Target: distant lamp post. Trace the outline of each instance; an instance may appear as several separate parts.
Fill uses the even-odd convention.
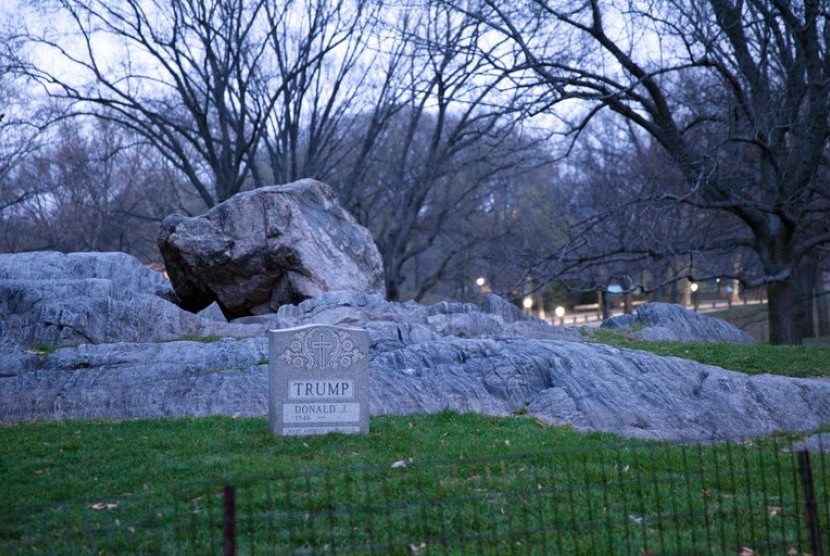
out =
[[[607,287],[607,292],[611,294],[618,295],[623,294],[625,290],[622,285],[616,282],[611,282]]]
[[[492,290],[488,282],[487,277],[481,276],[475,279],[475,283],[478,289],[479,294],[482,295],[491,294]]]
[[[526,296],[523,300],[522,304],[525,310],[526,314],[529,314],[531,309],[533,306],[533,300],[531,296]]]
[[[692,299],[695,313],[697,312],[699,307],[699,284],[693,281],[690,285],[690,290],[692,295]]]
[[[566,313],[566,309],[562,306],[557,306],[554,311],[555,314],[559,321],[560,326],[564,325],[564,317]]]

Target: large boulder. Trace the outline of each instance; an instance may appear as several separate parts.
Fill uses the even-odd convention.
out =
[[[723,320],[689,311],[680,305],[663,303],[648,303],[638,307],[635,315],[621,315],[609,318],[600,327],[629,331],[632,336],[643,340],[656,341],[681,341],[752,344],[756,341],[747,333]]]
[[[170,216],[163,221],[159,241],[168,273],[184,308],[196,313],[216,301],[228,319],[276,312],[281,305],[294,304],[332,290],[351,290],[382,294],[384,289],[382,260],[369,231],[359,225],[337,202],[335,193],[328,185],[312,180],[304,180],[285,185],[266,187],[238,194],[199,217]]]

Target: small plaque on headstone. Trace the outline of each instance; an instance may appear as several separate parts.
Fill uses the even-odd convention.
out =
[[[317,325],[308,326],[269,331],[270,360],[269,365],[269,423],[272,433],[279,436],[290,435],[314,435],[332,432],[369,434],[368,408],[369,390],[369,333],[364,330]]]

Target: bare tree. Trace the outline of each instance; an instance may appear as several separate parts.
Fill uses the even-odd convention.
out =
[[[6,213],[39,192],[39,184],[29,184],[25,187],[14,179],[14,175],[22,162],[40,147],[41,133],[52,117],[52,109],[38,105],[26,92],[26,83],[15,76],[15,62],[20,44],[6,36],[5,32],[0,32],[0,40],[3,44],[3,48],[0,52],[0,215],[5,217]]]
[[[411,285],[413,297],[420,298],[445,274],[459,254],[463,254],[486,233],[486,228],[473,235],[454,234],[457,241],[448,249],[436,250],[440,239],[463,228],[462,223],[481,211],[501,172],[522,163],[510,138],[517,130],[519,112],[512,95],[503,94],[499,86],[505,77],[488,72],[488,64],[472,53],[493,48],[483,43],[481,21],[452,12],[434,2],[424,2],[399,13],[392,30],[396,47],[387,54],[386,74],[380,80],[381,101],[361,119],[361,138],[351,164],[355,170],[346,174],[340,189],[344,202],[373,233],[385,262],[387,297],[399,300],[408,272],[419,276]],[[430,251],[430,265],[421,264],[415,272],[415,260]]]
[[[11,251],[37,250],[80,251],[105,251],[116,250],[131,253],[146,261],[158,261],[157,238],[158,224],[178,200],[170,197],[178,188],[167,183],[166,165],[151,146],[144,143],[115,124],[107,121],[73,118],[64,120],[44,134],[40,149],[30,155],[18,165],[10,180],[19,189],[29,189],[28,184],[37,184],[37,189],[5,216],[2,250]]]
[[[509,8],[500,2],[484,0],[459,7],[466,13],[490,24],[492,29],[509,42],[523,63],[509,69],[518,86],[536,87],[546,109],[575,101],[585,102],[588,108],[570,122],[568,133],[576,139],[596,114],[605,108],[644,130],[664,149],[683,178],[683,190],[663,191],[658,200],[683,204],[708,213],[712,222],[724,213],[739,222],[747,232],[724,239],[754,251],[763,274],[741,277],[750,285],[766,284],[769,296],[770,340],[774,343],[800,343],[797,309],[798,267],[806,255],[830,240],[828,184],[814,179],[828,136],[828,103],[830,99],[830,55],[827,42],[830,23],[827,1],[794,3],[777,0],[711,0],[699,3],[684,0],[608,2],[593,0],[579,3],[539,0]]]
[[[47,26],[38,32],[31,30],[19,35],[30,43],[32,55],[22,67],[51,95],[75,103],[75,113],[107,118],[143,136],[183,173],[208,207],[238,192],[248,178],[265,126],[286,84],[324,54],[316,51],[298,63],[293,60],[271,60],[271,46],[286,38],[302,45],[315,44],[315,37],[274,37],[275,28],[290,26],[306,3],[300,2],[273,3],[262,0],[208,0],[201,2],[186,0],[51,0],[37,3],[45,17],[68,18],[73,26],[67,35]],[[283,70],[276,81],[269,71],[274,62]],[[308,33],[324,33],[317,20]]]
[[[375,70],[371,54],[366,50],[376,38],[375,29],[379,14],[380,2],[369,0],[310,0],[296,6],[290,17],[282,16],[272,4],[266,4],[268,28],[267,49],[269,67],[262,72],[265,78],[257,92],[256,101],[261,104],[273,103],[263,131],[262,149],[265,168],[255,167],[254,175],[257,185],[263,185],[267,179],[275,183],[284,183],[308,177],[327,181],[342,169],[343,159],[355,147],[351,142],[353,135],[349,130],[355,121],[352,115],[370,108],[376,94],[373,84]],[[279,94],[272,98],[274,89]]]

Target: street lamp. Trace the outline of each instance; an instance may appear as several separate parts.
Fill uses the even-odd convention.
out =
[[[564,317],[566,313],[566,309],[562,306],[557,306],[554,311],[556,317],[559,318],[559,322],[560,326],[564,325]]]
[[[477,286],[481,288],[482,287],[486,284],[486,279],[483,277],[478,277],[475,282]]]
[[[531,296],[526,296],[523,300],[522,304],[524,308],[526,313],[529,314],[531,309],[533,305],[533,300]]]
[[[690,290],[692,295],[692,299],[695,313],[697,312],[699,307],[699,299],[698,295],[699,285],[695,282],[690,283]]]

